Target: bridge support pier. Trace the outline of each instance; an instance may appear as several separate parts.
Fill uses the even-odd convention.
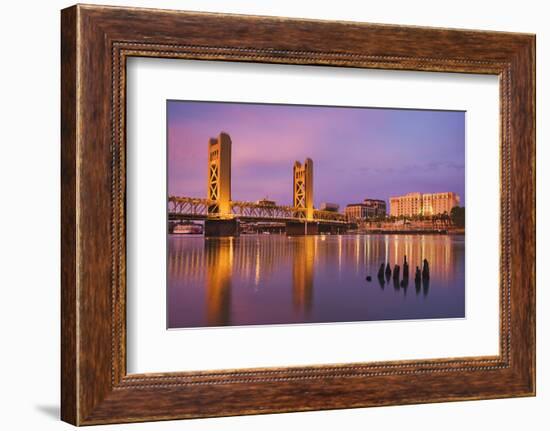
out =
[[[286,234],[289,236],[312,235],[317,235],[319,232],[319,222],[286,222]]]
[[[319,225],[319,233],[322,234],[342,234],[347,232],[349,228],[345,225],[339,225],[327,223],[322,223],[322,221]]]
[[[204,235],[207,237],[216,237],[235,236],[239,236],[239,224],[238,220],[234,219],[218,219],[220,220],[206,219],[204,227]]]

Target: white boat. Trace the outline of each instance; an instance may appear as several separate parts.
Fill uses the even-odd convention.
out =
[[[176,225],[173,230],[173,234],[201,234],[203,233],[203,229],[202,225],[194,224],[179,224],[181,225]]]

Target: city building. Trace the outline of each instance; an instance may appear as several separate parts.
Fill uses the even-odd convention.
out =
[[[425,194],[423,196],[422,209],[423,207],[423,215],[434,215],[441,214],[445,213],[450,214],[452,208],[459,205],[460,201],[460,197],[456,193],[450,192],[441,193]]]
[[[323,202],[320,206],[320,210],[324,211],[337,212],[339,211],[339,205],[334,203]]]
[[[360,203],[348,204],[345,209],[345,213],[349,221],[359,221],[386,216],[386,202],[383,200],[366,198],[363,202]]]
[[[367,206],[368,210],[368,217],[385,217],[387,213],[386,201],[384,200],[377,199],[365,198],[363,202]]]
[[[407,216],[422,215],[422,193],[409,193],[405,195],[397,197],[390,197],[390,216],[398,217],[399,216]]]
[[[414,191],[403,196],[393,197],[390,198],[390,216],[398,217],[401,216],[407,216],[407,217],[419,215],[425,216],[436,215],[445,213],[450,214],[452,208],[459,205],[460,201],[460,197],[456,193],[452,192],[422,194]]]

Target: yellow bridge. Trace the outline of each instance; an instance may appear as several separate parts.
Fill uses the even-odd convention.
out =
[[[169,221],[174,222],[185,220],[205,220],[205,236],[226,236],[238,235],[240,222],[274,222],[285,223],[287,234],[315,234],[321,232],[330,232],[339,233],[348,229],[350,225],[344,214],[333,211],[318,210],[313,207],[313,161],[308,158],[304,164],[296,161],[293,167],[293,205],[287,206],[264,200],[253,202],[231,200],[231,153],[232,143],[228,134],[222,132],[217,138],[210,138],[208,146],[208,165],[207,198],[171,196],[168,199],[168,213]]]
[[[181,197],[171,196],[168,199],[168,212],[170,220],[197,220],[211,218],[227,219],[238,218],[247,221],[266,221],[285,222],[289,221],[306,222],[306,208],[278,205],[268,205],[256,202],[238,201],[229,201],[230,212],[225,214],[212,214],[207,211],[209,207],[217,206],[219,202],[203,198]],[[312,218],[307,221],[316,222],[326,222],[344,224],[348,223],[345,215],[336,212],[313,209],[313,213]]]

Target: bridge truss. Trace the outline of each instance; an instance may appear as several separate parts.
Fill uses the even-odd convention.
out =
[[[282,222],[289,221],[306,221],[306,212],[306,208],[300,208],[296,207],[243,201],[231,201],[230,205],[232,217],[250,221],[278,221]],[[195,219],[218,218],[215,214],[209,214],[209,208],[216,207],[217,202],[213,200],[202,198],[182,197],[170,196],[168,199],[168,211],[170,219]],[[307,221],[320,222],[335,224],[344,224],[348,223],[345,215],[336,212],[317,210],[313,210],[313,220],[307,220]]]

